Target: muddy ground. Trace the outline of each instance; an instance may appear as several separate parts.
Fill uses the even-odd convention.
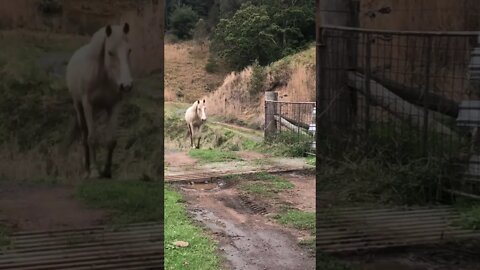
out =
[[[299,245],[299,241],[308,237],[310,233],[290,228],[278,224],[270,217],[274,212],[278,202],[257,198],[247,195],[237,188],[238,181],[248,181],[248,179],[240,179],[236,182],[231,180],[210,184],[182,185],[180,189],[187,203],[189,211],[195,219],[207,227],[218,242],[226,262],[226,266],[230,269],[266,270],[273,269],[284,270],[291,269],[315,269],[315,257],[312,251]],[[282,201],[289,202],[292,206],[311,211],[315,209],[315,179],[314,175],[287,174],[282,176],[292,182],[296,187],[286,192],[282,192],[278,198]]]

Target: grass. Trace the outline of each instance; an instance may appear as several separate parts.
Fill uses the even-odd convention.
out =
[[[316,267],[317,269],[328,270],[351,270],[354,268],[353,267],[349,265],[349,264],[331,256],[321,253],[317,254],[316,263]]]
[[[192,149],[189,151],[189,155],[193,158],[197,159],[201,162],[205,163],[222,162],[238,160],[239,158],[234,152],[230,151],[223,151],[215,149]]]
[[[82,183],[79,187],[76,195],[90,207],[107,210],[111,213],[111,218],[110,222],[114,225],[122,225],[130,223],[159,221],[161,217],[162,198],[161,197],[161,187],[160,183],[145,182],[139,181],[112,181],[90,180]]]
[[[210,270],[220,269],[221,260],[217,252],[216,245],[213,241],[203,234],[202,229],[194,225],[188,216],[184,205],[180,202],[183,198],[178,194],[166,186],[165,191],[165,255],[165,269],[187,269]],[[185,241],[189,243],[189,246],[185,248],[179,248],[171,244],[176,241]]]
[[[462,207],[459,209],[460,215],[460,219],[457,224],[466,229],[479,230],[480,230],[480,205],[476,205],[474,206],[466,207]]]
[[[251,178],[256,181],[251,181],[240,184],[240,189],[250,194],[264,196],[269,197],[273,197],[279,192],[283,190],[290,189],[295,186],[287,180],[281,177],[267,173],[258,173]]]
[[[313,166],[317,165],[316,164],[316,158],[315,156],[313,157],[308,157],[306,161],[307,164]]]
[[[281,224],[293,227],[294,228],[302,230],[308,230],[314,233],[315,231],[315,212],[307,212],[296,209],[290,209],[275,216],[275,219]]]
[[[6,226],[0,224],[0,250],[10,245],[10,241],[9,237],[10,231]]]

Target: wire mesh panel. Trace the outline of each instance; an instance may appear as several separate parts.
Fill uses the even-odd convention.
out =
[[[314,114],[315,102],[289,102],[266,100],[265,103],[265,116],[266,124],[265,122],[266,133],[266,137],[270,139],[275,139],[286,143],[311,145],[315,140],[313,134],[309,130],[311,124],[315,122]]]
[[[321,127],[322,134],[319,140],[321,144],[317,146],[322,154],[342,155],[352,149],[357,149],[361,156],[376,155],[381,152],[396,160],[407,160],[417,158],[435,158],[446,160],[451,164],[467,166],[474,153],[471,148],[473,128],[458,125],[459,105],[464,100],[480,100],[480,87],[469,75],[469,67],[474,49],[478,46],[476,33],[466,32],[439,33],[433,32],[401,32],[365,30],[341,27],[328,27],[320,29],[319,58],[319,95],[318,123]]]

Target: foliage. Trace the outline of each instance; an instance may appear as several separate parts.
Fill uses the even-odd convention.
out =
[[[198,16],[196,12],[189,6],[181,5],[183,6],[179,6],[172,12],[170,20],[171,24],[171,30],[178,38],[183,39],[190,39],[192,36],[192,32],[198,20]]]
[[[200,18],[195,25],[193,32],[193,38],[198,41],[201,41],[206,39],[207,37],[208,39],[208,32],[207,25],[204,19]]]
[[[207,64],[205,66],[205,70],[209,73],[214,73],[218,71],[219,66],[215,58],[211,57],[208,60]]]
[[[64,85],[56,83],[49,77],[47,73],[37,68],[35,63],[29,63],[15,76],[1,75],[4,79],[0,81],[0,111],[0,119],[4,119],[0,122],[0,143],[5,142],[12,138],[16,138],[21,150],[29,149],[42,140],[47,144],[51,144],[56,143],[63,139],[61,131],[61,127],[66,125],[70,116],[71,106],[68,100],[68,92]],[[59,132],[51,132],[55,130]]]
[[[274,217],[279,223],[287,225],[302,230],[309,230],[313,232],[315,231],[315,212],[307,212],[296,209],[290,209],[279,214]]]
[[[281,156],[298,157],[304,157],[311,148],[311,144],[313,141],[313,137],[289,131],[285,131],[280,133],[271,139],[266,142],[268,148],[276,154]]]
[[[272,24],[271,19],[268,14],[267,7],[258,7],[250,4],[242,6],[231,19],[222,19],[219,23],[213,37],[211,49],[216,52],[228,62],[233,68],[241,69],[252,63],[257,59],[260,65],[265,65],[280,58],[281,52],[275,39],[280,30],[277,25]]]
[[[479,230],[480,230],[480,208],[479,204],[474,206],[469,207],[462,209],[461,208],[460,220],[457,222],[461,223],[459,225],[466,229]]]
[[[163,199],[161,195],[161,184],[157,183],[140,181],[116,181],[110,182],[88,181],[83,181],[77,191],[77,196],[91,206],[96,208],[105,209],[111,212],[112,223],[121,225],[131,223],[159,221],[161,217],[161,210]]]
[[[254,98],[258,97],[259,94],[262,93],[266,76],[266,74],[265,69],[261,66],[259,64],[257,60],[256,60],[252,66],[252,75],[249,84],[249,88],[248,86],[250,96]]]
[[[238,158],[236,154],[230,151],[226,151],[211,149],[193,149],[189,151],[189,155],[193,158],[199,159],[199,161],[208,163],[213,162],[221,162],[228,161],[237,160]]]
[[[269,197],[273,197],[280,191],[288,189],[292,189],[294,186],[291,182],[279,176],[274,175],[267,173],[259,173],[251,177],[254,181],[242,183],[239,187],[246,192],[251,194]]]
[[[323,150],[320,157],[322,165],[316,170],[323,172],[317,176],[326,184],[319,187],[323,191],[338,190],[337,204],[366,203],[404,205],[422,205],[434,203],[441,199],[442,189],[451,184],[451,179],[456,179],[460,170],[459,164],[452,159],[452,153],[459,153],[453,151],[461,151],[463,143],[459,141],[443,136],[432,131],[428,134],[429,144],[428,148],[423,147],[422,139],[417,130],[407,126],[372,123],[367,137],[363,132],[357,134],[354,130],[341,134],[332,134],[328,136],[319,133],[321,143],[317,147]]]
[[[314,39],[314,27],[315,23],[314,12],[315,7],[313,1],[306,0],[293,3],[289,2],[277,1],[258,0],[244,4],[235,13],[231,18],[221,19],[217,26],[213,36],[212,45],[212,52],[217,52],[223,57],[235,68],[240,69],[252,63],[257,59],[261,65],[266,65],[283,57],[304,48],[309,41]]]
[[[185,265],[189,265],[200,270],[220,269],[220,258],[217,252],[216,246],[213,240],[203,235],[202,229],[196,226],[189,217],[183,203],[181,203],[182,199],[180,195],[167,186],[164,190],[165,197],[164,201],[165,217],[165,269],[184,269]],[[186,241],[190,245],[186,248],[179,248],[172,244],[176,241]]]

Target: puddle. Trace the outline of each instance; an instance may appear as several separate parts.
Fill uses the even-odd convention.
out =
[[[193,182],[189,184],[184,184],[180,185],[182,189],[198,191],[213,191],[230,188],[236,185],[237,181],[233,180],[229,180],[219,179],[209,182],[203,182],[197,183]]]

